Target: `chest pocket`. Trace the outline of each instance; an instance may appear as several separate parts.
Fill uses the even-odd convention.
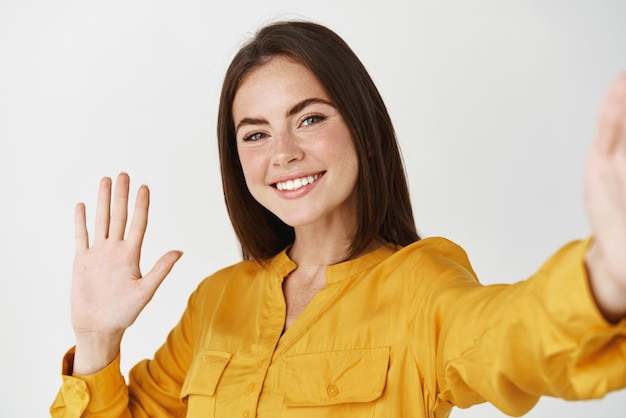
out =
[[[180,398],[182,402],[187,404],[187,416],[198,416],[213,417],[215,408],[215,394],[216,388],[225,368],[230,361],[232,354],[214,350],[206,350],[196,355],[193,359],[181,390]]]
[[[382,394],[386,384],[387,374],[389,363],[389,347],[338,351],[292,356],[286,358],[286,386],[284,400],[287,409],[299,410],[295,416],[308,416],[305,411],[309,411],[312,417],[321,412],[320,407],[341,406],[340,410],[351,414],[359,411],[359,416],[367,416],[366,410],[373,413],[375,402]],[[355,403],[351,406],[345,405],[349,403]]]

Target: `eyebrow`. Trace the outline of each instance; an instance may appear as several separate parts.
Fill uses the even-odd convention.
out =
[[[305,99],[299,102],[287,111],[286,115],[289,117],[294,115],[298,113],[310,105],[319,103],[335,107],[333,103],[327,100],[313,97]],[[248,125],[267,125],[270,123],[263,118],[247,117],[241,120],[235,127],[235,134],[242,127]]]

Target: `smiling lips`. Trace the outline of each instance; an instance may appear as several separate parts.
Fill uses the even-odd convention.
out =
[[[277,182],[275,185],[276,188],[281,191],[293,191],[298,189],[309,184],[311,184],[321,177],[321,173],[316,174],[281,182]]]

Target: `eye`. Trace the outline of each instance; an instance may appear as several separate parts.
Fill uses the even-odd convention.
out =
[[[308,116],[302,120],[301,126],[310,126],[320,122],[324,120],[326,116],[320,115],[311,115],[309,116]]]
[[[242,141],[247,142],[252,142],[257,141],[266,137],[267,136],[263,133],[259,132],[256,132],[252,133],[243,137],[242,140]]]

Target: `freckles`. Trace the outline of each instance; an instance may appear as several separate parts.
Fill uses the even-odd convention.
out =
[[[261,181],[264,181],[265,172],[264,157],[261,153],[250,150],[245,150],[239,153],[239,158],[245,179],[248,184]]]

